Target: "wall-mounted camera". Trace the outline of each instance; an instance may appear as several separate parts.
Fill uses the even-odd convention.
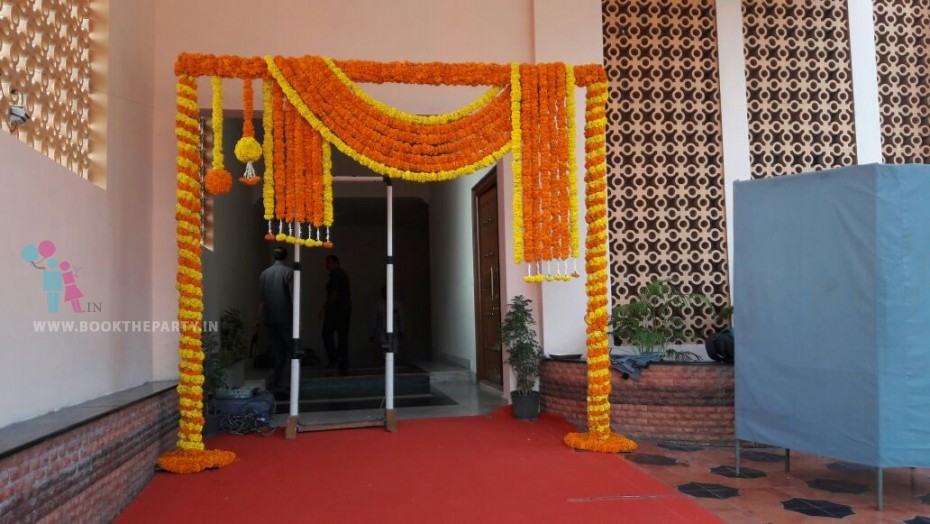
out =
[[[20,93],[14,88],[10,93],[11,103],[9,107],[8,122],[11,133],[15,131],[19,125],[27,123],[31,118],[24,104],[24,100],[21,100]]]

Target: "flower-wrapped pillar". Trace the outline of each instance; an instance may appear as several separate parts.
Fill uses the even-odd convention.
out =
[[[588,225],[585,254],[587,307],[586,319],[587,329],[587,354],[588,378],[587,409],[588,431],[569,433],[564,439],[566,444],[575,449],[604,452],[619,452],[636,450],[636,443],[610,430],[610,401],[611,381],[608,339],[608,322],[607,223],[606,104],[608,95],[606,79],[601,69],[599,74],[589,83],[586,90],[585,137],[586,221]]]
[[[178,391],[180,416],[177,449],[158,458],[157,465],[162,469],[177,473],[191,473],[227,465],[235,460],[235,454],[227,451],[205,450],[202,440],[203,418],[203,365],[204,355],[201,343],[201,334],[203,303],[200,235],[202,215],[200,200],[201,185],[200,176],[202,162],[199,152],[199,113],[196,78],[186,75],[180,75],[177,84],[177,103],[176,132],[178,144],[177,169],[177,202],[176,207],[178,260],[177,277],[180,334],[179,345],[179,380]]]

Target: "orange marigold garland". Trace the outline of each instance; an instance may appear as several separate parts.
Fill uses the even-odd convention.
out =
[[[177,97],[176,133],[178,144],[177,171],[176,238],[178,253],[177,281],[180,331],[179,344],[179,383],[177,387],[180,413],[177,449],[158,458],[157,465],[165,470],[177,473],[191,473],[232,463],[236,457],[232,452],[216,450],[205,451],[202,439],[203,417],[203,352],[201,342],[201,329],[203,302],[200,236],[201,214],[199,181],[201,162],[198,152],[199,138],[195,132],[199,115],[196,79],[182,74],[178,79]]]
[[[284,238],[287,243],[294,243],[293,230],[293,226],[296,216],[296,194],[297,150],[298,148],[295,139],[296,112],[290,104],[285,103],[285,160],[286,164],[285,169],[285,180],[284,189],[285,213],[284,218],[288,227],[288,232]]]
[[[212,100],[212,125],[214,137],[212,168],[205,176],[205,188],[210,194],[217,195],[229,192],[232,186],[232,175],[224,169],[223,142],[223,102],[222,81],[221,77],[212,77],[211,82],[213,95]]]
[[[588,299],[586,316],[588,383],[587,408],[588,431],[568,433],[563,441],[574,449],[602,452],[628,452],[636,449],[636,443],[611,431],[609,394],[611,389],[611,377],[608,342],[607,275],[607,221],[606,148],[605,143],[606,121],[607,81],[590,84],[586,94],[586,122],[585,126],[586,146],[585,166],[586,170],[586,219],[588,226],[585,252],[587,276],[586,288]]]
[[[261,178],[256,175],[253,163],[262,158],[263,150],[262,145],[254,138],[253,109],[253,97],[252,80],[248,79],[243,81],[243,129],[242,136],[236,144],[235,149],[235,154],[238,160],[246,165],[245,175],[238,180],[247,185],[255,185],[261,182]]]
[[[286,215],[286,205],[285,198],[286,186],[285,141],[284,136],[286,131],[284,107],[286,102],[282,91],[279,85],[274,82],[273,97],[274,145],[273,151],[274,175],[275,217],[278,222],[277,232],[274,239],[280,242],[287,240],[283,231],[283,226]]]

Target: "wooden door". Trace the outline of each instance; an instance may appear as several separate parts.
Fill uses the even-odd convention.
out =
[[[501,314],[500,305],[500,274],[498,228],[498,196],[495,167],[473,190],[474,265],[475,269],[476,309],[475,314],[477,330],[477,380],[501,388],[503,387],[503,360],[500,333]]]

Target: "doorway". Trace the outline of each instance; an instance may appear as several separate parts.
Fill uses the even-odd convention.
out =
[[[487,384],[499,389],[503,388],[503,358],[500,337],[501,312],[500,303],[500,267],[498,225],[498,201],[497,168],[495,167],[472,189],[474,245],[476,342],[476,375],[479,382]]]

